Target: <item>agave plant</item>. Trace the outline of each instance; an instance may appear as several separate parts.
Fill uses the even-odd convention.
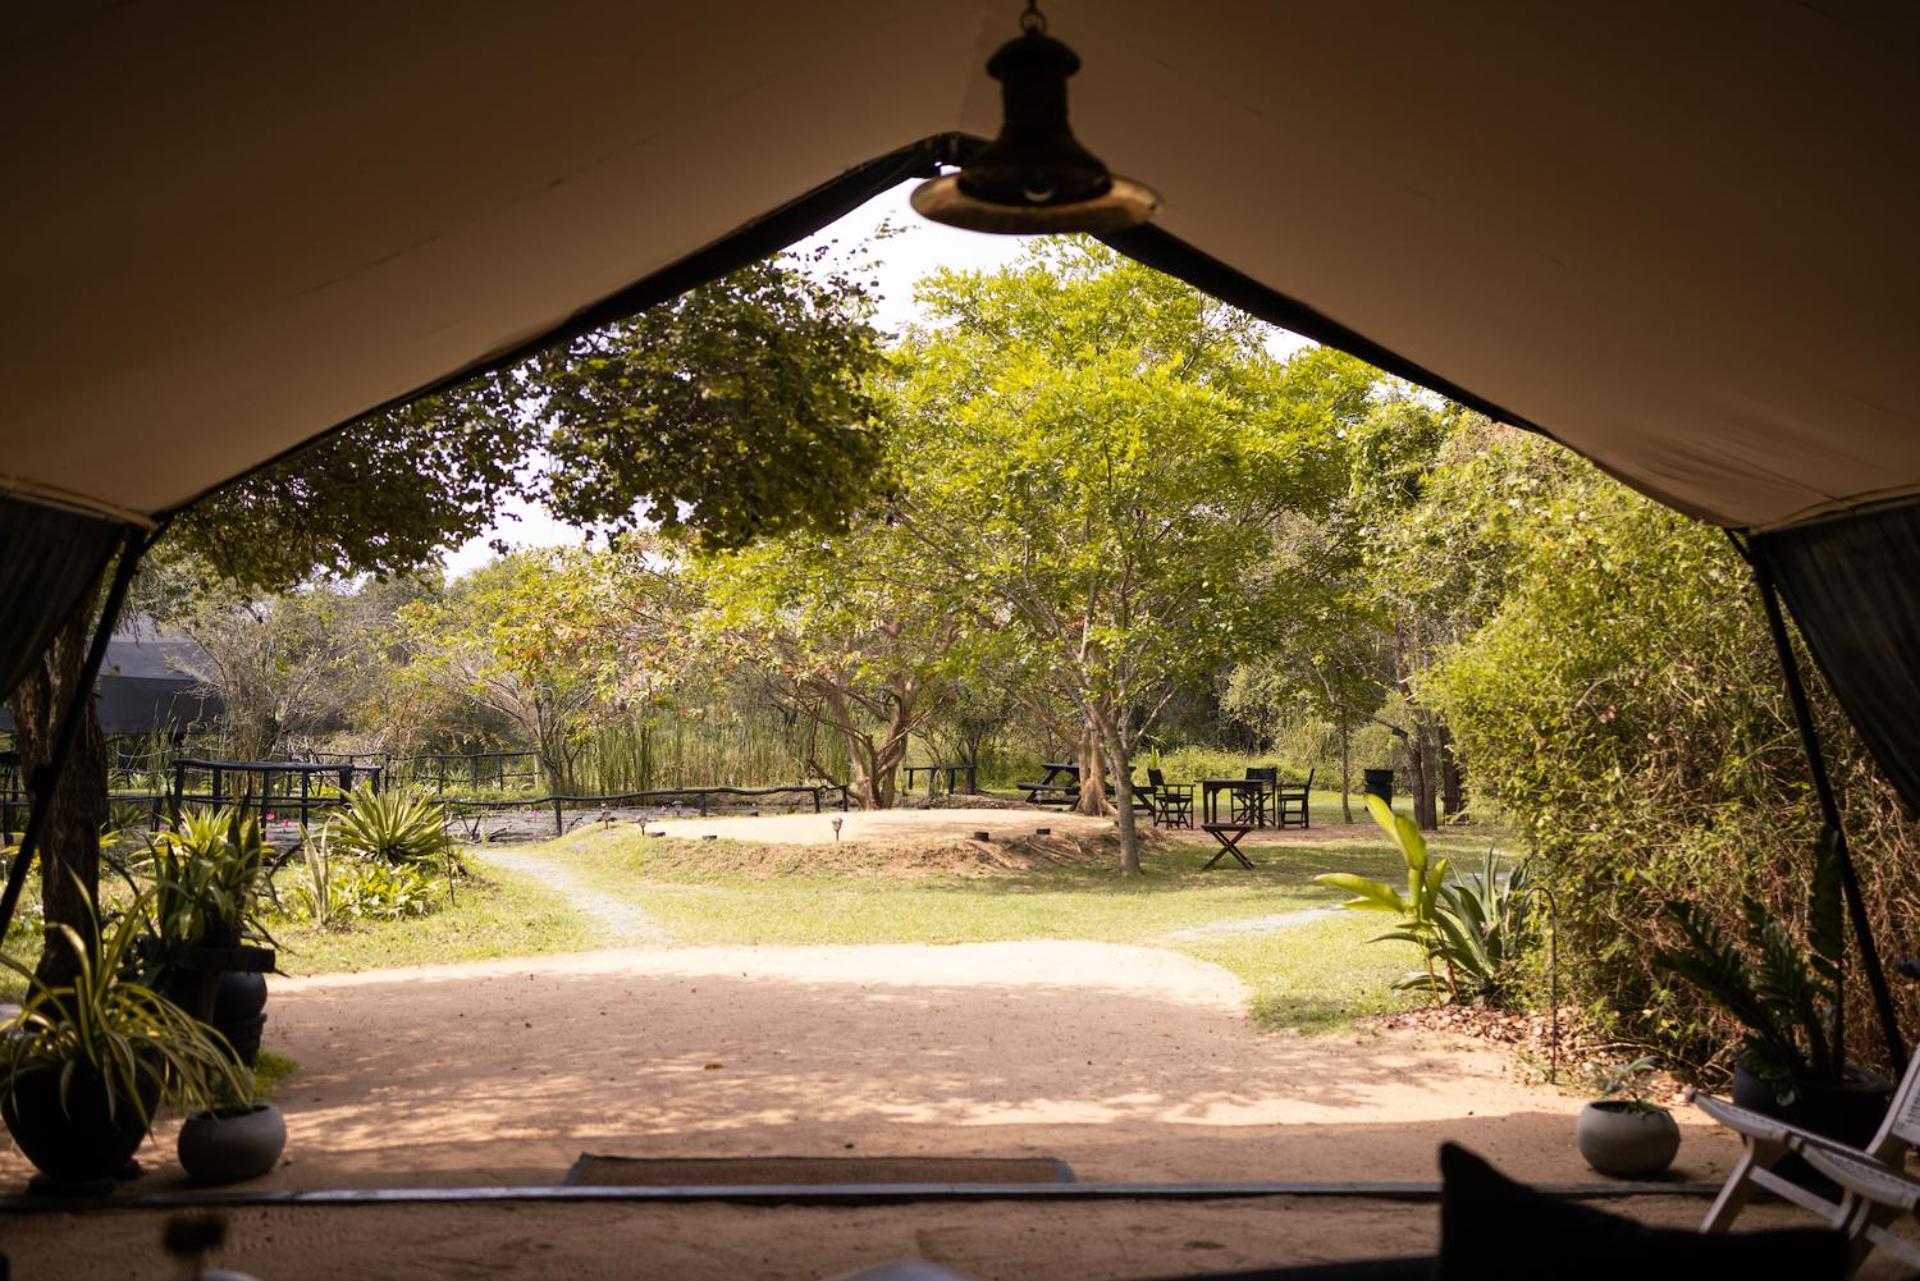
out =
[[[27,980],[28,992],[18,1013],[0,1028],[0,1086],[11,1104],[27,1077],[36,1072],[56,1072],[61,1109],[71,1110],[77,1085],[88,1078],[99,1083],[110,1117],[131,1106],[143,1124],[151,1123],[146,1099],[157,1096],[194,1111],[227,1099],[251,1100],[252,1076],[238,1066],[225,1039],[131,975],[132,948],[157,891],[148,889],[102,938],[97,915],[90,926],[91,944],[69,925],[59,925],[54,937],[73,954],[77,975],[69,985],[47,985],[16,960],[0,955],[0,962]]]
[[[395,864],[423,863],[450,858],[456,845],[446,831],[443,807],[397,788],[380,793],[363,784],[352,791],[346,807],[329,822],[329,835],[334,848],[367,860]]]
[[[1801,1084],[1840,1085],[1846,1072],[1840,994],[1845,934],[1837,835],[1828,827],[1819,837],[1808,911],[1807,942],[1804,948],[1766,906],[1749,894],[1742,896],[1743,951],[1696,904],[1682,900],[1667,901],[1663,911],[1680,929],[1686,945],[1655,950],[1654,964],[1683,978],[1724,1009],[1746,1029],[1738,1055],[1742,1066],[1772,1086],[1783,1107],[1796,1100]]]
[[[1452,993],[1494,1003],[1502,997],[1513,963],[1530,940],[1527,900],[1530,873],[1523,862],[1503,878],[1500,874],[1496,852],[1490,847],[1478,874],[1462,878],[1458,873],[1440,889],[1434,917],[1436,931],[1432,941],[1445,968]]]

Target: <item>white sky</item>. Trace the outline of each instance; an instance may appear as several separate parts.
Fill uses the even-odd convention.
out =
[[[914,282],[940,267],[991,271],[1010,263],[1022,254],[1024,238],[969,232],[927,222],[912,211],[908,198],[918,180],[910,180],[879,196],[794,247],[803,251],[824,241],[837,240],[845,249],[857,246],[889,221],[898,233],[876,247],[878,295],[877,325],[882,329],[897,332],[916,316],[912,295]],[[493,557],[489,543],[500,538],[515,546],[556,546],[581,543],[581,531],[556,521],[541,508],[517,500],[506,505],[505,518],[487,533],[469,541],[444,558],[450,576],[462,575]],[[1308,344],[1306,340],[1276,328],[1268,346],[1279,357]]]

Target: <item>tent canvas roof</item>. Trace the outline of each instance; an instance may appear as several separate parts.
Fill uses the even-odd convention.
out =
[[[695,0],[655,3],[254,5],[232,0],[189,6],[46,3],[14,10],[0,56],[1,291],[9,302],[0,358],[0,489],[108,512],[161,513],[343,421],[529,341],[862,163],[926,138],[991,135],[999,110],[984,58],[1013,31],[1017,3]],[[1505,413],[1542,428],[1675,506],[1731,525],[1765,528],[1920,488],[1920,129],[1920,10],[1887,3],[1708,0],[1688,5],[1179,4],[1166,0],[1056,0],[1048,16],[1086,63],[1072,90],[1078,132],[1116,168],[1162,191],[1164,233]]]

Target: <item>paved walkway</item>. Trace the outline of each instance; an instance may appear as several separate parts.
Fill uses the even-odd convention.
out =
[[[601,946],[668,946],[672,938],[645,910],[628,901],[608,897],[589,887],[565,863],[554,858],[496,849],[472,851],[478,862],[533,880],[563,896],[571,907],[590,918],[602,932]]]

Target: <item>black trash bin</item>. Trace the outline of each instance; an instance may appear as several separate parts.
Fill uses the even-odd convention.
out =
[[[1363,770],[1363,792],[1380,797],[1389,807],[1393,800],[1394,770],[1390,768],[1370,768]]]

